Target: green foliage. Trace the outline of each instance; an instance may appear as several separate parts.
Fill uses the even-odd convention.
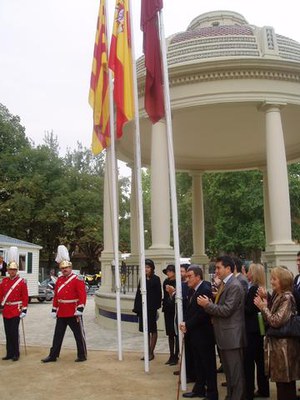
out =
[[[52,262],[58,243],[70,244],[71,252],[78,252],[85,255],[87,261],[85,267],[87,271],[93,272],[99,268],[98,258],[103,248],[103,204],[105,152],[95,157],[78,142],[77,149],[68,151],[65,157],[60,157],[57,138],[52,131],[45,133],[44,144],[35,148],[25,134],[25,129],[20,123],[19,117],[11,115],[5,107],[0,104],[0,172],[1,178],[0,195],[1,233],[39,244],[43,246],[42,255]],[[206,251],[209,256],[214,256],[223,252],[232,253],[254,259],[258,259],[265,244],[264,233],[262,172],[257,171],[226,173],[204,173],[203,178],[203,186],[205,221]],[[182,256],[191,256],[193,252],[192,221],[192,178],[186,173],[176,173],[180,246]],[[119,215],[120,251],[130,252],[130,180],[122,177],[119,181]],[[293,239],[300,241],[300,163],[289,165],[289,178]],[[145,248],[151,246],[151,178],[149,170],[142,170],[145,241]]]
[[[1,138],[0,165],[0,172],[2,179],[0,190],[0,206],[2,233],[38,244],[43,245],[42,256],[52,262],[57,246],[61,243],[70,244],[72,250],[77,249],[86,256],[88,269],[92,272],[99,266],[98,257],[101,252],[103,240],[102,234],[103,230],[103,155],[93,158],[91,152],[78,143],[78,149],[68,153],[64,159],[59,156],[59,147],[57,139],[53,132],[46,132],[43,145],[34,148],[25,135],[25,130],[20,124],[19,118],[11,115],[5,107],[0,106],[0,134]]]
[[[207,233],[206,237],[207,251],[210,255],[215,255],[221,252],[232,253],[249,257],[252,251],[262,250],[264,246],[263,194],[262,174],[258,171],[244,171],[241,172],[205,174],[203,181]]]
[[[25,129],[20,123],[20,118],[9,113],[8,109],[0,103],[0,154],[6,154],[12,156],[16,155],[21,149],[30,147],[29,141],[25,135]]]

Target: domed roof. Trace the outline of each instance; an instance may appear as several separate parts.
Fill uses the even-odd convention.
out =
[[[230,11],[214,11],[202,14],[194,19],[189,25],[186,31],[175,34],[168,38],[168,50],[167,55],[168,63],[168,67],[171,68],[181,65],[185,65],[208,61],[215,59],[235,59],[239,58],[248,59],[273,59],[289,61],[300,63],[300,43],[286,37],[276,34],[274,28],[269,26],[265,26],[261,28],[249,24],[243,16],[238,13]],[[139,76],[144,75],[144,57],[141,57],[137,63]]]
[[[273,27],[266,27],[260,28],[248,24],[244,17],[237,13],[229,11],[215,11],[200,15],[192,21],[185,32],[178,33],[172,36],[169,41],[168,54],[168,65],[173,66],[179,64],[214,58],[248,57],[255,58],[276,58],[300,62],[300,44],[295,41],[276,34]]]
[[[242,15],[229,11],[214,11],[197,16],[189,25],[186,31],[174,34],[167,39],[167,50],[174,153],[176,168],[183,171],[214,171],[254,168],[264,168],[266,164],[265,111],[271,104],[280,109],[286,149],[286,158],[290,161],[299,160],[300,154],[299,128],[300,124],[300,44],[293,40],[276,34],[274,28],[267,26],[261,28],[249,24]],[[151,165],[153,128],[144,109],[144,79],[145,75],[144,58],[138,59],[140,125],[142,162],[145,166]],[[118,151],[121,159],[128,161],[134,159],[134,123],[127,123],[122,139],[118,143]]]

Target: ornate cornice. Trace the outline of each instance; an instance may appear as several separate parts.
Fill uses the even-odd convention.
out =
[[[251,68],[235,69],[231,68],[212,71],[198,71],[186,73],[171,73],[169,76],[169,81],[170,87],[174,87],[193,84],[203,82],[230,80],[255,79],[282,81],[286,81],[296,83],[300,83],[300,71],[284,71],[280,69],[276,69],[270,70],[271,69]],[[139,80],[139,96],[144,96],[144,78]]]

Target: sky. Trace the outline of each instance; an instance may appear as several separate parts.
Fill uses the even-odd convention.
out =
[[[79,140],[85,147],[91,147],[92,111],[88,103],[88,96],[97,17],[100,0],[0,0],[0,103],[4,104],[12,114],[19,116],[28,136],[37,145],[42,144],[45,132],[52,130],[57,137],[63,155],[67,148],[75,149]],[[298,0],[286,0],[282,2],[271,0],[206,0],[164,0],[164,22],[166,36],[185,30],[192,19],[204,12],[219,10],[235,11],[243,15],[249,23],[258,26],[273,26],[276,33],[289,37],[300,42],[299,15],[300,6]],[[142,49],[142,35],[139,29],[140,19],[140,0],[131,0],[134,26],[135,55],[140,56]],[[109,14],[109,25],[111,30],[115,0],[107,0],[107,7]]]

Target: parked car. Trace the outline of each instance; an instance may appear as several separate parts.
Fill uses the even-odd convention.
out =
[[[41,282],[41,284],[39,281],[39,293],[37,298],[39,302],[47,301],[51,301],[53,299],[54,295],[54,287],[55,285],[53,281],[49,278]]]

